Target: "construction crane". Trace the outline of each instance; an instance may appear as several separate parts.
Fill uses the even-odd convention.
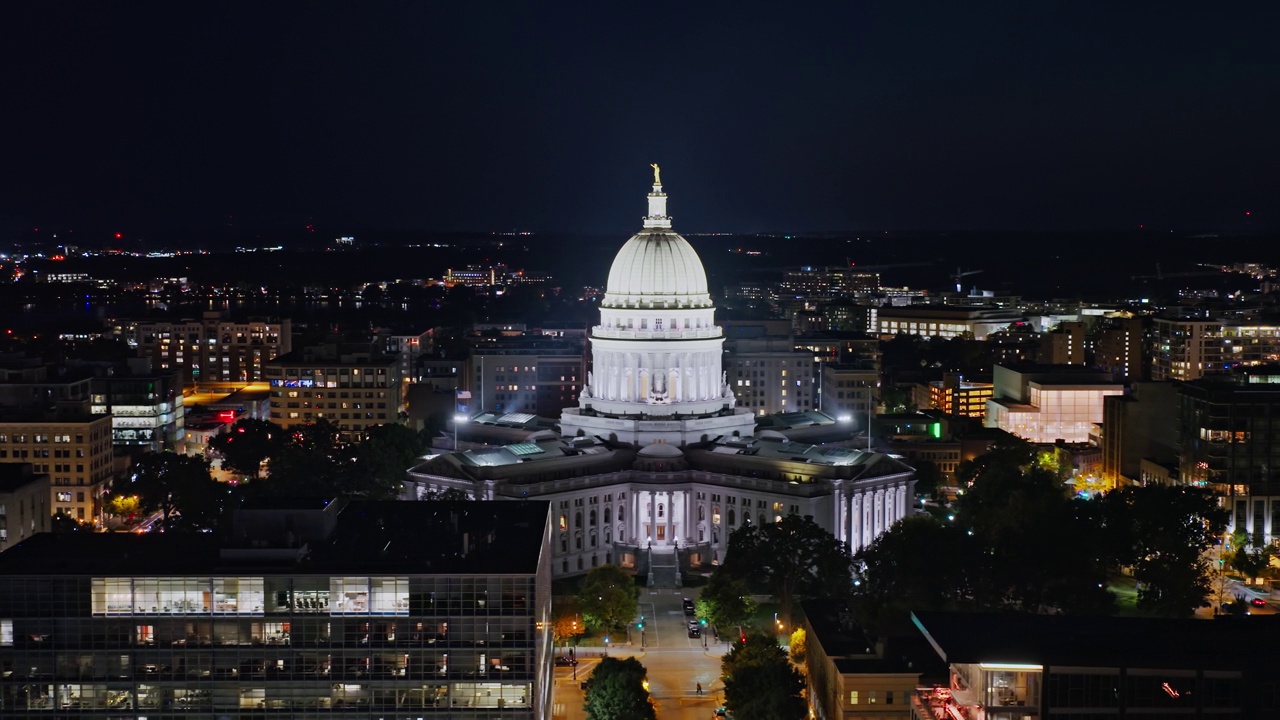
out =
[[[983,272],[983,270],[976,270],[964,271],[958,266],[955,274],[951,276],[955,284],[955,291],[958,293],[962,291],[962,279],[965,277]]]

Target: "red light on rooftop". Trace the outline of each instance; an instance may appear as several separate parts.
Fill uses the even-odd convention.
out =
[[[115,239],[121,239],[122,237],[122,233],[118,232],[117,231],[114,235]]]
[[[1246,211],[1245,214],[1247,216],[1251,216],[1251,211]]]

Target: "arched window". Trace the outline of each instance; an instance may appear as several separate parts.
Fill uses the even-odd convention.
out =
[[[575,545],[577,550],[582,550],[583,546],[582,535],[578,533],[575,537]]]
[[[607,546],[611,541],[611,528],[606,527],[604,531],[604,542]]]
[[[625,528],[620,527],[618,531],[618,542],[620,543],[625,542],[626,533]]]
[[[594,527],[597,523],[597,511],[593,509],[589,511],[589,525]]]
[[[574,525],[575,528],[582,528],[582,515],[581,511],[575,512]]]
[[[612,523],[611,516],[611,508],[606,507],[603,512],[603,520],[606,525]]]
[[[621,522],[625,521],[625,515],[624,506],[620,505],[618,509],[617,516],[618,521]]]
[[[762,512],[758,515],[759,521],[759,525],[763,525],[767,523],[765,514]]]
[[[660,518],[664,517],[664,505],[659,503],[658,508],[658,517]]]
[[[743,520],[743,526],[751,525],[752,521],[752,518],[749,511],[744,511]]]
[[[705,506],[699,505],[698,508],[698,521],[705,521]]]
[[[568,548],[568,543],[567,536],[561,533],[560,540],[560,551],[563,553],[567,552]]]
[[[590,543],[590,547],[595,548],[597,545],[597,535],[593,530],[590,535],[589,541]]]
[[[736,520],[735,515],[735,510],[731,507],[728,512],[728,525],[733,526]]]
[[[578,570],[582,570],[583,568],[583,559],[580,557],[578,557],[577,562],[577,566]]]

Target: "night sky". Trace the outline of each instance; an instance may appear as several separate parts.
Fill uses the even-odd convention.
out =
[[[1280,11],[1276,3],[984,2],[740,2],[601,2],[7,3],[0,10],[0,229],[40,225],[148,232],[171,228],[323,225],[327,229],[628,233],[639,226],[652,161],[661,163],[677,230],[692,232],[997,229],[1280,228]]]

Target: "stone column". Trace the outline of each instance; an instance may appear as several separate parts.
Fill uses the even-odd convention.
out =
[[[857,552],[862,548],[861,535],[862,521],[861,523],[862,499],[861,492],[854,490],[846,501],[849,505],[850,524],[849,535],[849,545],[852,552]]]

